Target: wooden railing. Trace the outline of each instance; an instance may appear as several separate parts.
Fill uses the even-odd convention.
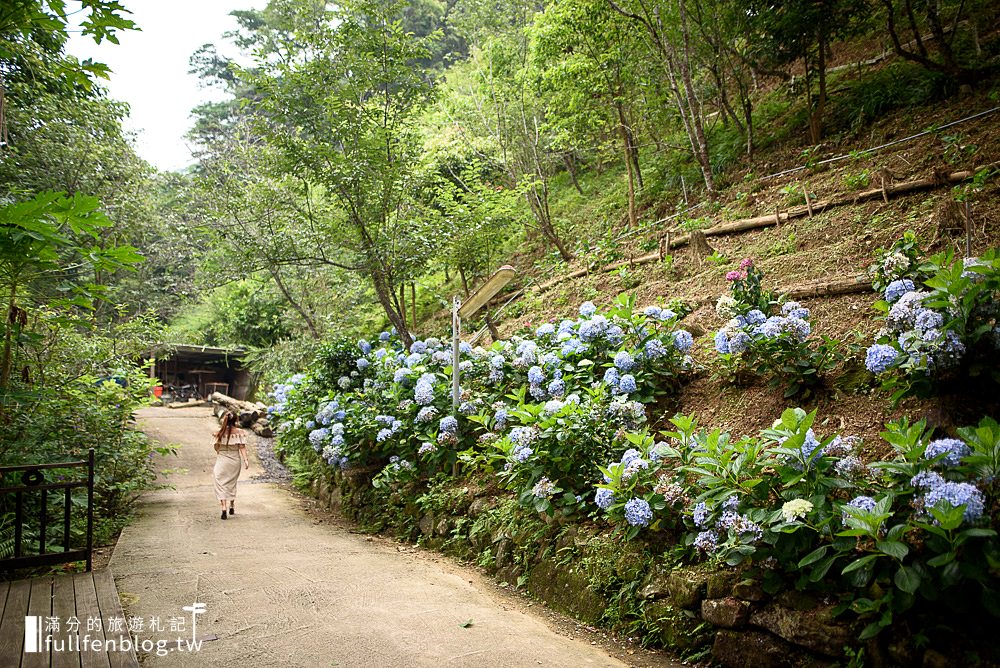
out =
[[[90,448],[87,460],[68,462],[0,467],[0,494],[5,508],[14,507],[14,540],[12,556],[0,560],[0,570],[10,570],[85,560],[87,572],[92,569],[94,475],[94,450]],[[87,488],[86,523],[86,546],[72,550],[71,542],[72,494],[77,488]],[[49,520],[50,493],[57,497],[62,491],[62,518],[56,517],[62,524],[60,551],[50,551],[48,535],[52,525]],[[26,554],[24,537],[26,521],[37,520],[38,530],[38,552]],[[77,477],[53,482],[47,480],[44,471],[51,469],[82,469]],[[25,517],[26,501],[39,494],[38,517]]]

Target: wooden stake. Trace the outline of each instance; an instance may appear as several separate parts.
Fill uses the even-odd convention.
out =
[[[889,204],[889,199],[887,189],[887,181],[886,177],[885,170],[883,170],[880,175],[881,179],[881,191],[884,203]]]
[[[810,195],[807,189],[803,185],[803,192],[805,199],[806,204],[809,218],[812,218],[814,214],[811,200]]]
[[[965,257],[971,257],[971,240],[972,220],[970,203],[967,199],[964,203],[965,205],[966,240]]]
[[[777,206],[775,212],[775,226],[780,229],[780,224],[781,220],[780,215],[780,210]]]

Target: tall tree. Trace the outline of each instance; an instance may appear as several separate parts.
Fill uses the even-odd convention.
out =
[[[553,98],[548,122],[565,132],[577,134],[576,142],[586,141],[595,134],[588,125],[601,125],[610,130],[607,134],[620,140],[622,158],[626,171],[629,227],[637,225],[636,194],[643,186],[634,118],[634,102],[639,99],[640,73],[636,56],[643,49],[631,25],[604,0],[567,0],[551,4],[536,18],[533,29],[535,63],[546,85],[545,92]]]
[[[426,255],[429,243],[408,188],[419,157],[415,120],[431,97],[432,87],[419,62],[428,56],[431,38],[416,38],[402,28],[403,3],[374,0],[354,0],[330,9],[313,2],[279,0],[268,7],[297,12],[291,40],[281,44],[279,53],[258,48],[253,69],[242,73],[262,97],[255,105],[261,114],[254,118],[254,131],[281,154],[286,173],[321,187],[338,208],[342,223],[334,217],[328,226],[329,242],[355,255],[355,266],[369,278],[387,317],[408,345],[411,339],[396,287],[411,276],[412,265]]]

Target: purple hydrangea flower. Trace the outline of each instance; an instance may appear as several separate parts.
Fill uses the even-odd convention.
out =
[[[897,350],[891,346],[883,344],[875,344],[868,348],[866,355],[866,366],[869,371],[876,374],[883,373],[891,367],[897,358],[898,354]]]
[[[634,498],[626,502],[624,509],[625,519],[630,525],[643,527],[648,526],[653,517],[653,511],[646,500],[639,498]]]
[[[961,462],[962,458],[971,454],[971,449],[965,442],[958,439],[945,438],[935,440],[929,443],[924,453],[924,457],[929,460],[935,460],[944,465],[950,467],[958,466]]]

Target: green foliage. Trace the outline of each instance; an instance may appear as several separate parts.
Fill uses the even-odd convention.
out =
[[[898,251],[888,254],[881,265],[891,264],[897,279],[886,288],[883,297],[873,305],[884,320],[886,327],[869,350],[868,369],[882,377],[884,388],[892,392],[893,402],[910,395],[927,396],[935,392],[940,383],[957,378],[963,383],[984,379],[1000,382],[996,362],[1000,345],[1000,328],[996,320],[996,305],[1000,289],[1000,254],[993,248],[978,258],[958,258],[950,251],[932,256],[910,272],[910,256]],[[876,282],[888,276],[876,273]]]
[[[649,531],[688,527],[684,543],[692,547],[692,554],[732,564],[774,562],[764,573],[765,588],[793,585],[800,590],[848,592],[843,605],[869,623],[861,637],[874,637],[895,618],[921,603],[967,611],[967,595],[974,592],[977,608],[993,616],[1000,615],[991,598],[995,585],[988,572],[998,553],[997,536],[984,512],[998,492],[993,482],[976,491],[984,463],[990,471],[1000,451],[1000,428],[990,419],[960,431],[973,453],[949,464],[927,454],[931,434],[924,423],[891,422],[882,436],[898,453],[894,457],[865,466],[858,457],[862,443],[854,437],[821,438],[813,432],[816,414],[791,408],[758,437],[736,439],[722,432],[699,429],[695,420],[681,415],[670,420],[677,430],[662,432],[662,443],[645,433],[628,434],[631,448],[620,462],[603,469],[606,481],[597,488],[609,490],[614,500],[604,511],[629,536],[638,536],[641,526],[630,525],[622,509],[629,499],[644,498],[653,512],[653,519],[643,526]],[[939,490],[955,489],[931,505]],[[965,494],[969,504],[950,501]]]

